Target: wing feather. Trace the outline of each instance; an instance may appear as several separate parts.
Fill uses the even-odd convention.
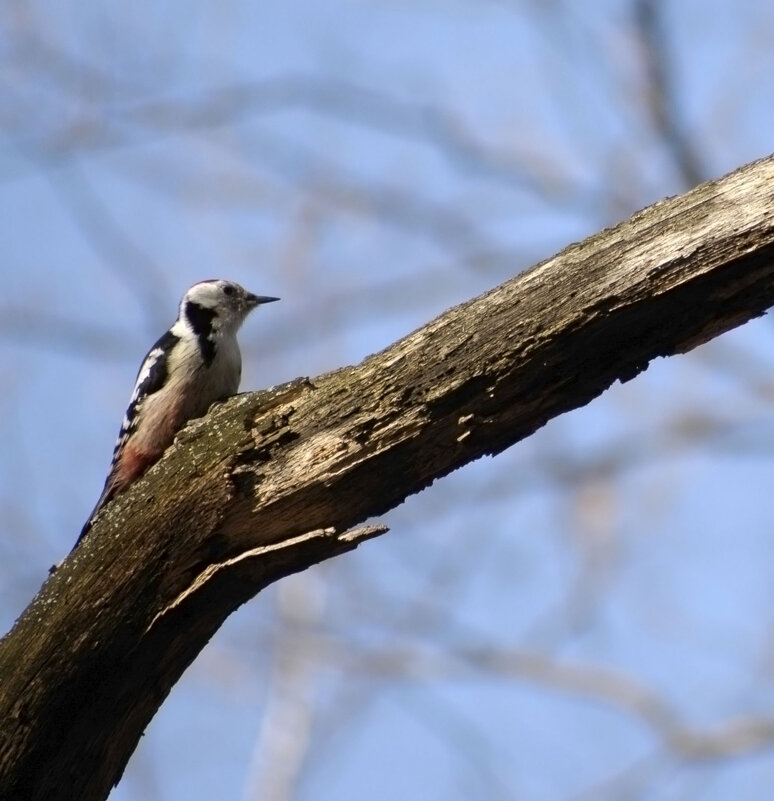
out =
[[[130,401],[124,416],[118,438],[114,448],[110,470],[100,497],[82,530],[76,545],[83,538],[90,528],[94,519],[103,506],[109,502],[116,492],[125,488],[118,479],[117,470],[122,453],[130,436],[137,426],[139,412],[144,400],[158,391],[163,387],[167,378],[168,364],[168,355],[180,338],[168,330],[154,345],[148,353],[140,366]],[[140,476],[144,470],[134,471]]]

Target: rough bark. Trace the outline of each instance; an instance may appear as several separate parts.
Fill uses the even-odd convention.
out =
[[[175,682],[230,613],[274,580],[354,547],[383,528],[350,528],[391,508],[459,466],[512,445],[560,413],[587,403],[618,379],[631,380],[654,358],[683,352],[761,313],[774,302],[774,160],[768,159],[645,210],[620,225],[593,236],[484,295],[455,308],[359,365],[266,391],[237,396],[187,428],[158,465],[100,517],[87,538],[46,583],[0,646],[0,795],[1,799],[103,799],[117,782],[141,734]]]

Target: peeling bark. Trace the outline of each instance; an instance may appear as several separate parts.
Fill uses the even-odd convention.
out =
[[[493,290],[451,310],[360,365],[265,391],[237,396],[187,427],[161,461],[101,515],[84,541],[46,583],[0,646],[0,799],[104,799],[121,774],[142,733],[175,682],[230,613],[273,581],[345,551],[386,530],[382,527],[351,528],[391,508],[463,464],[509,447],[560,413],[587,403],[616,381],[633,379],[655,357],[681,353],[765,311],[774,301],[774,160],[766,159],[639,213],[629,220],[592,237]]]

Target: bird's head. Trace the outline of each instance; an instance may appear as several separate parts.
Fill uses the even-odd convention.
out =
[[[208,336],[212,333],[236,334],[249,312],[259,305],[279,300],[275,297],[261,296],[250,293],[237,283],[221,279],[211,279],[194,284],[183,297],[180,308],[180,319],[185,320],[198,335]]]

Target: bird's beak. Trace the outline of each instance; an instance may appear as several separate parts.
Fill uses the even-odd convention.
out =
[[[248,307],[253,308],[261,304],[273,302],[280,300],[280,298],[267,296],[259,296],[251,293],[247,293],[246,299]]]

